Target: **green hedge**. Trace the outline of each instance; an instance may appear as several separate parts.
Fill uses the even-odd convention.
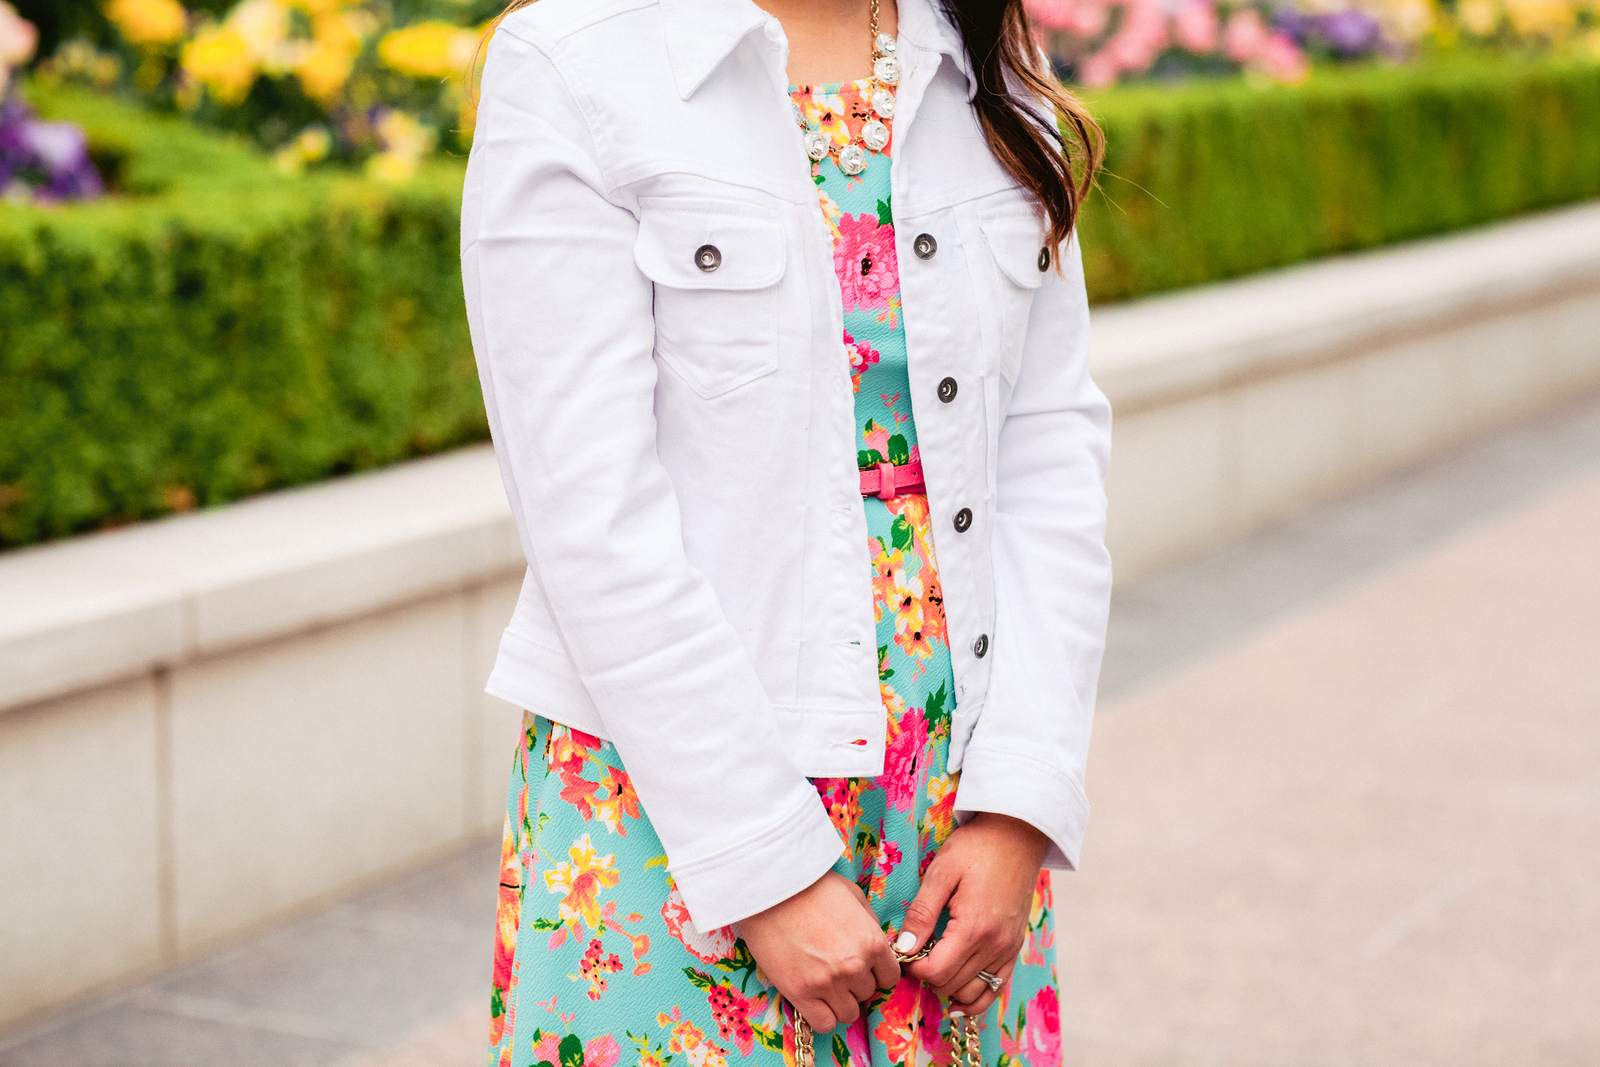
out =
[[[119,194],[93,204],[48,210],[0,205],[0,548],[364,469],[481,438],[487,433],[465,326],[458,263],[459,161],[445,161],[400,190],[353,179],[283,177],[247,146],[105,100],[61,90],[37,100],[46,113],[84,123]],[[1092,298],[1099,302],[1218,279],[1327,254],[1437,233],[1600,194],[1600,63],[1459,59],[1416,66],[1321,72],[1305,87],[1261,89],[1236,82],[1115,90],[1092,99],[1109,137],[1108,170],[1080,223]]]
[[[1080,230],[1091,297],[1102,302],[1220,279],[1326,255],[1444,232],[1600,195],[1600,63],[1463,56],[1419,65],[1321,71],[1302,87],[1255,88],[1239,82],[1112,90],[1089,101],[1107,134],[1107,163],[1098,194],[1085,205]]]
[[[247,146],[116,103],[75,92],[54,92],[35,100],[44,113],[84,124],[96,157],[125,195],[54,209],[0,206],[0,546],[20,544],[373,467],[484,437],[487,431],[466,329],[458,257],[460,163],[447,161],[400,190],[353,179],[289,179]]]

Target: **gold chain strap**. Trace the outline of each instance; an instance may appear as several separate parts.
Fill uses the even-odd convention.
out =
[[[951,1019],[950,1032],[956,1066],[962,1067],[963,1056],[966,1060],[964,1067],[983,1067],[980,1039],[976,1019],[971,1016],[963,1016],[959,1021]],[[797,1067],[816,1067],[813,1031],[803,1015],[791,1005],[795,1021],[796,1059]],[[917,952],[909,954],[895,953],[898,962],[902,964],[914,962],[925,958],[937,943],[938,938],[931,938]]]

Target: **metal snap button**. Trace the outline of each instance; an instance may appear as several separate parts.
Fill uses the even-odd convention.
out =
[[[924,233],[918,235],[913,242],[913,252],[919,258],[925,260],[932,258],[937,251],[937,243],[932,235]]]
[[[941,402],[950,403],[957,394],[958,388],[956,380],[952,377],[944,377],[937,386],[937,396]]]
[[[703,272],[709,273],[718,269],[722,261],[722,256],[719,249],[715,245],[707,244],[697,249],[694,257],[696,266]]]
[[[974,655],[978,658],[983,658],[988,650],[989,640],[987,634],[982,634],[973,643],[972,648]]]
[[[972,513],[970,509],[963,507],[955,515],[953,519],[954,528],[959,533],[964,533],[970,527],[972,519]]]
[[[1051,253],[1048,246],[1044,246],[1040,250],[1037,263],[1039,271],[1042,273],[1049,269],[1051,262]]]

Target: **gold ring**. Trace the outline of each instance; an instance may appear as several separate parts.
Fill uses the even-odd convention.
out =
[[[1003,984],[1003,980],[997,976],[985,970],[978,971],[978,977],[986,983],[992,991],[997,992],[1000,990]]]

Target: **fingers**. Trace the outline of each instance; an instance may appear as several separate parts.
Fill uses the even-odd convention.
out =
[[[807,1000],[799,1009],[805,1020],[815,1034],[824,1034],[829,1033],[837,1027],[838,1021],[833,1011],[825,1001],[819,1000]]]
[[[977,1016],[983,1014],[1000,995],[1016,966],[1017,959],[1015,954],[1002,964],[981,968],[1001,979],[1000,989],[993,989],[981,978],[975,978],[963,985],[952,1001],[952,1011],[965,1015]]]
[[[890,990],[898,986],[903,971],[888,942],[884,940],[882,944],[882,951],[875,956],[872,965],[873,980],[877,990]]]
[[[923,945],[935,930],[940,915],[944,910],[959,881],[959,874],[951,864],[941,863],[941,856],[936,856],[924,876],[917,895],[907,908],[904,920],[894,946],[895,950],[903,954],[913,953]]]

